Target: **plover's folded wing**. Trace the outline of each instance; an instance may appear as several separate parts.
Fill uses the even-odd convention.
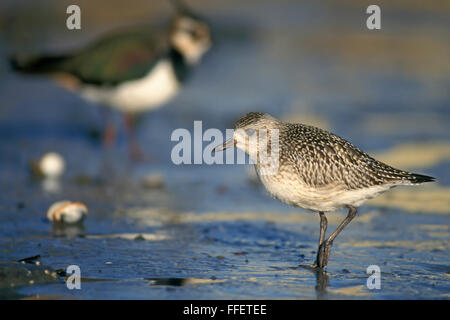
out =
[[[413,184],[431,181],[434,181],[434,178],[422,175],[415,174],[392,167],[373,158],[346,140],[324,130],[310,126],[289,124],[285,133],[296,139],[289,139],[290,143],[295,145],[282,149],[282,157],[286,157],[290,159],[289,163],[294,164],[295,168],[303,178],[305,183],[313,187],[319,187],[329,185],[340,184],[348,190],[360,189],[383,184],[395,185],[400,184]]]

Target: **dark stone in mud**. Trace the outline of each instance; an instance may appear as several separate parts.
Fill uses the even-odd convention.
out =
[[[40,259],[40,255],[34,255],[36,256],[29,257],[22,259],[18,260],[18,262],[23,263],[35,263],[35,261]]]
[[[93,177],[88,175],[82,174],[78,175],[74,178],[74,183],[79,186],[103,186],[105,183],[104,179],[103,179],[99,177]]]
[[[13,288],[21,286],[31,285],[40,283],[50,283],[57,282],[59,278],[55,271],[47,266],[14,262],[0,261],[0,288]]]
[[[216,188],[217,195],[218,194],[223,194],[228,192],[229,191],[229,187],[226,185],[222,185],[224,184],[220,185]]]
[[[141,234],[137,235],[134,239],[136,241],[144,241],[146,240],[144,236]]]

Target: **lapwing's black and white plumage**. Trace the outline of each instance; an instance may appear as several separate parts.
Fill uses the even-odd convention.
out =
[[[74,53],[60,56],[22,57],[18,55],[12,59],[12,64],[16,70],[30,74],[43,74],[50,75],[54,78],[63,86],[78,93],[89,101],[114,108],[128,115],[128,119],[132,119],[132,115],[157,108],[163,105],[176,95],[192,69],[209,49],[211,45],[210,27],[200,18],[183,5],[177,2],[177,11],[171,22],[169,30],[154,30],[150,28],[134,28],[110,34],[89,46]]]
[[[397,169],[376,160],[349,142],[327,131],[311,126],[300,124],[284,123],[265,113],[253,112],[245,115],[236,122],[234,136],[214,150],[218,151],[235,146],[248,153],[255,164],[256,170],[261,181],[270,194],[281,201],[291,205],[319,212],[320,218],[320,232],[318,253],[315,266],[322,268],[327,265],[333,240],[356,215],[356,208],[368,200],[396,186],[413,185],[434,181],[434,178]],[[325,212],[337,210],[342,208],[348,208],[349,212],[347,216],[334,232],[325,240],[325,234],[327,227]],[[267,145],[267,155],[262,156],[261,147]],[[277,139],[271,139],[276,135]]]

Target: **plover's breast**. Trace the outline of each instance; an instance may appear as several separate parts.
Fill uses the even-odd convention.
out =
[[[101,87],[90,85],[84,87],[81,92],[84,97],[89,100],[96,103],[107,104],[123,112],[140,112],[157,108],[161,106],[177,94],[179,88],[179,84],[174,71],[173,66],[169,60],[165,59],[157,63],[143,78],[127,81],[114,87]]]

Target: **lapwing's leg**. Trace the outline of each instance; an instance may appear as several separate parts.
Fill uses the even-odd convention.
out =
[[[316,261],[314,267],[318,266],[319,258],[320,247],[324,241],[327,228],[327,219],[324,213],[325,212],[319,212],[320,220],[320,230],[319,243],[318,248]]]
[[[327,265],[330,254],[330,250],[334,240],[338,235],[350,222],[356,215],[357,211],[355,207],[349,205],[349,211],[347,216],[336,229],[328,238],[328,239],[323,241],[319,248],[319,250],[316,263],[319,268],[323,268]]]
[[[135,118],[134,114],[130,113],[125,113],[124,116],[124,122],[127,139],[129,153],[131,158],[136,161],[143,160],[144,158],[144,154],[138,145],[136,137]]]
[[[115,143],[117,135],[117,130],[116,126],[113,121],[112,110],[108,109],[110,107],[100,106],[102,119],[104,125],[102,141],[102,145],[107,148],[111,147]]]

